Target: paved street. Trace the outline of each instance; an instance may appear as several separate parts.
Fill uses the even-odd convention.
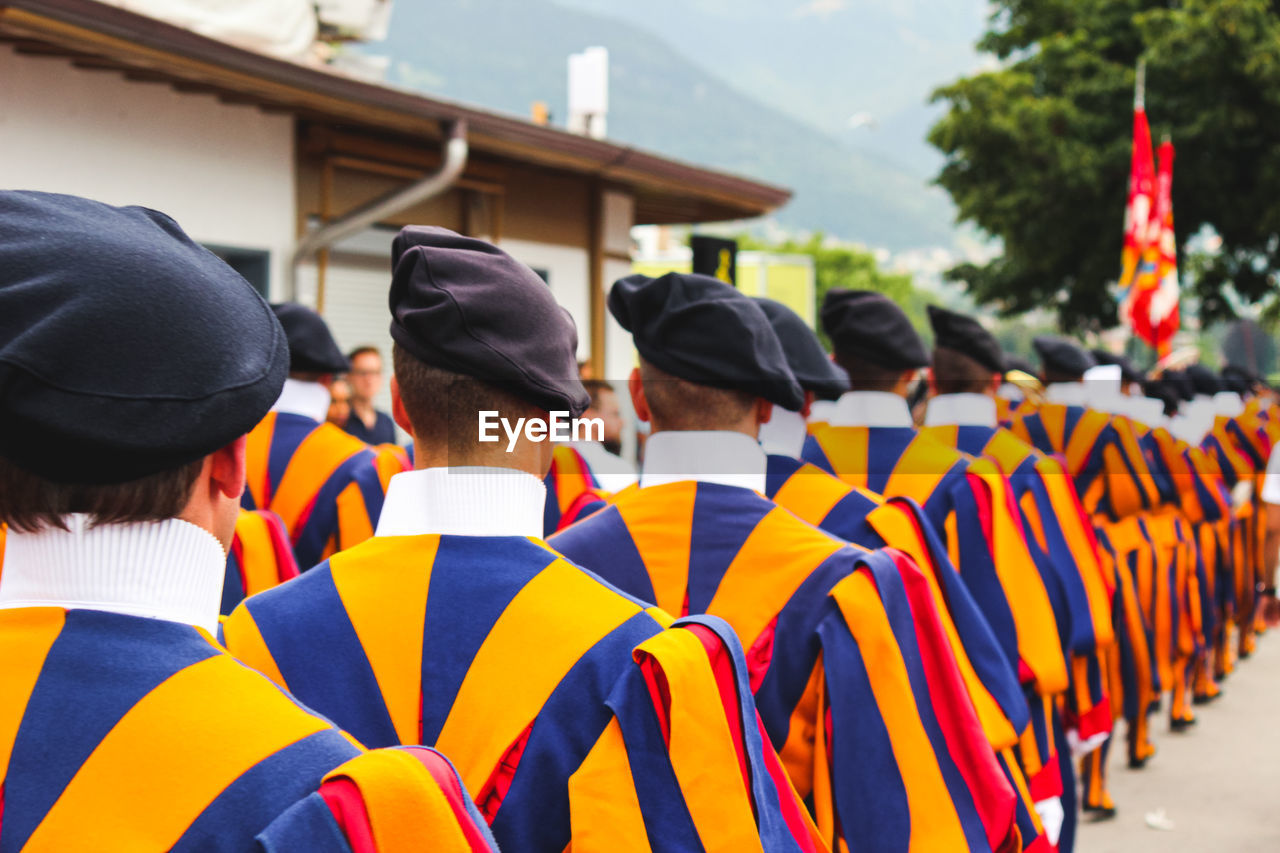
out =
[[[1112,791],[1120,813],[1112,820],[1080,827],[1078,853],[1132,853],[1140,851],[1257,853],[1280,850],[1280,741],[1275,728],[1280,715],[1280,633],[1262,638],[1258,652],[1223,683],[1225,695],[1212,706],[1195,708],[1201,723],[1188,733],[1176,736],[1167,731],[1167,716],[1154,725],[1158,754],[1143,771],[1126,770],[1122,748],[1112,751]],[[1161,808],[1173,825],[1172,832],[1149,829],[1144,816]]]

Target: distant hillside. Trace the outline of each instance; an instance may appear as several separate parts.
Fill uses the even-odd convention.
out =
[[[790,186],[797,196],[778,216],[782,223],[893,249],[952,244],[951,208],[945,195],[884,156],[856,150],[811,125],[745,95],[676,52],[665,41],[634,24],[542,0],[452,0],[446,3],[397,3],[388,40],[369,49],[392,57],[391,82],[525,116],[535,99],[549,102],[555,123],[562,124],[566,115],[567,55],[590,45],[608,46],[611,60],[609,137],[672,156]]]

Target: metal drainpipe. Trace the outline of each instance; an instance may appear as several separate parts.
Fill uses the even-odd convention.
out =
[[[306,234],[295,247],[288,269],[287,293],[290,300],[297,300],[297,274],[299,265],[340,240],[357,233],[379,221],[448,190],[463,172],[468,160],[469,151],[466,120],[458,120],[451,126],[445,146],[444,162],[438,171],[408,186],[378,198]]]

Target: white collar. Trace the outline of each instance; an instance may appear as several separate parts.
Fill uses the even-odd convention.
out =
[[[774,405],[770,420],[761,426],[759,434],[759,442],[766,453],[798,458],[801,454],[807,433],[807,424],[804,416],[797,412],[790,411]]]
[[[910,427],[914,426],[905,398],[892,392],[870,391],[848,391],[841,396],[830,413],[829,422],[831,426],[842,427]]]
[[[1244,402],[1238,392],[1230,391],[1217,392],[1212,399],[1214,406],[1215,414],[1230,417],[1236,417],[1244,412]]]
[[[397,474],[391,479],[375,533],[377,537],[426,535],[542,537],[546,490],[542,481],[530,474],[509,468],[470,466],[466,467],[436,467]]]
[[[924,423],[925,427],[950,425],[996,427],[998,420],[997,406],[994,399],[984,394],[976,393],[950,393],[936,396],[929,400],[925,415]]]
[[[1073,382],[1055,382],[1048,385],[1045,389],[1044,397],[1047,401],[1054,404],[1082,406],[1086,405],[1086,390],[1083,381],[1075,381]]]
[[[98,610],[200,626],[211,633],[216,631],[227,557],[219,541],[203,528],[178,519],[150,522],[90,526],[88,514],[65,515],[68,529],[44,528],[32,534],[9,530],[4,553],[4,571],[0,581],[0,608],[47,607]]]
[[[757,440],[743,433],[732,431],[663,431],[652,434],[646,443],[644,461],[640,477],[641,488],[679,482],[694,481],[746,488],[763,494],[766,488],[767,457]]]
[[[836,402],[827,400],[817,400],[811,404],[809,415],[807,419],[808,423],[827,423],[836,406]]]
[[[616,492],[636,483],[638,478],[635,467],[632,463],[609,451],[601,442],[589,441],[571,442],[571,446],[581,454],[602,489],[609,492]]]
[[[324,422],[327,418],[331,397],[329,389],[317,382],[307,382],[287,377],[279,398],[272,407],[273,411],[302,415],[318,422]]]

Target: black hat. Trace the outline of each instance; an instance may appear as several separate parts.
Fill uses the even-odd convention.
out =
[[[1050,336],[1040,336],[1033,339],[1033,344],[1045,370],[1076,377],[1082,377],[1086,370],[1096,365],[1095,359],[1075,342],[1062,338]]]
[[[1243,395],[1252,392],[1261,382],[1261,378],[1251,370],[1239,365],[1229,364],[1222,369],[1221,378],[1228,391],[1234,391]]]
[[[1036,375],[1036,370],[1029,360],[1013,353],[1005,352],[1002,355],[1006,371],[1020,371],[1032,376]]]
[[[1161,400],[1164,406],[1164,414],[1169,417],[1177,413],[1180,397],[1175,383],[1165,378],[1157,380],[1143,380],[1141,384],[1144,396]]]
[[[1170,370],[1163,373],[1162,378],[1181,400],[1189,401],[1195,397],[1195,386],[1191,379],[1185,371]]]
[[[569,313],[556,302],[548,285],[529,268],[491,244],[436,227],[410,226],[403,228],[392,243],[392,281],[389,300],[392,315],[391,334],[395,342],[424,363],[496,385],[547,412],[566,411],[576,418],[588,407],[590,399],[578,376],[576,327]]]
[[[167,215],[139,207],[115,207],[72,196],[32,192],[0,192],[0,455],[41,478],[68,483],[113,485],[192,463],[247,433],[278,398],[289,368],[285,335],[267,304],[241,276],[191,239]]]
[[[286,333],[290,358],[290,372],[301,373],[344,373],[350,370],[350,362],[342,353],[325,322],[316,311],[297,303],[278,303],[271,306]]]
[[[755,297],[755,301],[764,312],[780,342],[788,364],[803,389],[814,393],[819,400],[835,400],[849,389],[848,375],[828,358],[816,334],[794,310],[779,302],[763,297]]]
[[[1223,384],[1217,373],[1203,364],[1197,363],[1188,366],[1185,372],[1196,394],[1211,396],[1223,390]]]
[[[826,293],[821,312],[821,323],[837,351],[888,369],[905,371],[927,366],[929,359],[923,343],[904,312],[883,294],[872,291],[833,288]]]
[[[1101,348],[1096,348],[1089,351],[1098,365],[1115,365],[1121,367],[1121,379],[1123,383],[1140,383],[1144,381],[1144,375],[1129,358],[1121,354],[1117,354]]]
[[[984,328],[974,318],[930,304],[927,308],[929,320],[934,333],[934,346],[953,350],[967,356],[995,373],[1003,373],[1006,369],[1003,353],[994,336]]]
[[[748,392],[794,412],[803,408],[804,392],[790,368],[780,342],[766,314],[754,300],[715,278],[694,274],[670,273],[656,279],[636,274],[616,281],[608,297],[608,309],[621,325],[630,332],[641,356],[655,367],[678,378],[703,385]]]

